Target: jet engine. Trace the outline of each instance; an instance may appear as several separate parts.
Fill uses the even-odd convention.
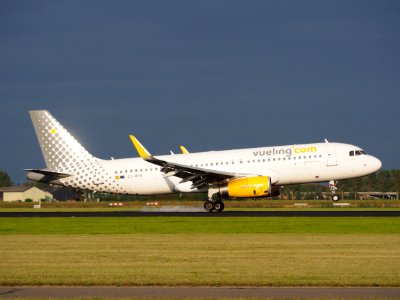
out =
[[[268,176],[258,176],[254,177],[239,178],[231,180],[226,183],[219,185],[219,191],[221,196],[236,197],[243,197],[247,198],[252,197],[263,197],[272,196],[271,178]]]

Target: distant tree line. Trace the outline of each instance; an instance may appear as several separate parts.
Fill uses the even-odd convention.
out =
[[[357,192],[395,192],[400,193],[400,169],[394,169],[392,170],[381,170],[366,176],[352,179],[342,180],[336,185],[338,193],[345,192],[350,193],[349,198],[356,199]],[[323,199],[323,192],[328,192],[329,190],[327,185],[319,184],[303,184],[299,185],[290,185],[283,188],[281,192],[283,197],[287,199]]]
[[[5,187],[12,186],[13,184],[10,177],[7,173],[7,172],[0,170],[0,187]]]

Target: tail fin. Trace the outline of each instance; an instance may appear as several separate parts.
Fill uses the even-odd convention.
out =
[[[59,123],[47,110],[37,110],[29,112],[32,120],[47,168],[53,171],[60,171],[65,170],[67,166],[90,161],[96,161],[97,159],[84,149],[84,147]]]

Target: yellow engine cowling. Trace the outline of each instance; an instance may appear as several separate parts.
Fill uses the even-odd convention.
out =
[[[232,180],[219,186],[220,193],[222,196],[237,197],[264,197],[271,196],[271,178],[267,176],[258,176],[254,177],[250,177],[235,179]]]

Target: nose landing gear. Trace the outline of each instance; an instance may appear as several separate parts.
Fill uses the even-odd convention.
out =
[[[338,183],[332,180],[329,183],[329,187],[331,194],[331,198],[334,202],[338,202],[340,200],[340,196],[337,194],[336,193],[337,188],[336,185]]]

